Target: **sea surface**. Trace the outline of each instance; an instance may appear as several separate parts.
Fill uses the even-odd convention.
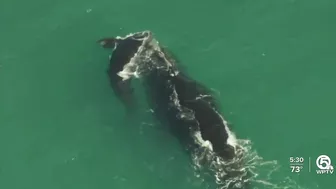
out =
[[[151,30],[160,43],[171,51],[193,77],[218,93],[223,115],[238,138],[249,142],[250,151],[262,160],[255,169],[259,176],[253,183],[254,189],[334,189],[336,174],[317,174],[316,158],[321,155],[328,155],[332,164],[336,164],[336,129],[335,125],[336,105],[336,0],[212,0],[208,1],[190,0],[157,1],[153,0],[58,0],[32,0],[28,1],[2,0],[0,6],[0,189],[216,189],[216,184],[196,176],[190,164],[190,159],[173,136],[155,120],[146,106],[145,100],[141,101],[142,106],[135,117],[127,117],[123,107],[110,88],[106,72],[110,51],[102,49],[96,42],[99,38],[125,35],[132,32]],[[301,158],[302,165],[298,165],[299,172],[292,172],[290,158]],[[145,99],[138,89],[138,96]]]

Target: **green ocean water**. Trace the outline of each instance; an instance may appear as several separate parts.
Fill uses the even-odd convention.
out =
[[[331,0],[261,0],[165,1],[144,0],[140,1],[128,0],[68,1],[34,0],[30,1],[2,0],[0,6],[0,189],[7,189],[194,189],[215,188],[210,181],[201,182],[190,166],[190,159],[172,135],[162,128],[148,112],[144,103],[136,118],[126,117],[123,107],[110,88],[106,73],[109,52],[100,47],[95,43],[99,38],[126,34],[147,29],[152,31],[161,44],[169,48],[185,66],[192,76],[218,92],[224,114],[238,138],[252,141],[252,150],[266,161],[277,161],[278,169],[274,171],[267,167],[259,170],[263,184],[256,183],[255,188],[280,188],[331,189],[335,187],[335,174],[317,175],[315,160],[320,155],[329,155],[333,164],[336,159],[335,145],[336,141],[334,121],[336,101],[336,54],[336,2]],[[289,157],[304,157],[304,164],[299,174],[291,172]]]

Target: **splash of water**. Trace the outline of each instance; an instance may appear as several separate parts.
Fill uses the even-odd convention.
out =
[[[201,149],[193,153],[192,158],[196,178],[206,175],[213,175],[215,181],[217,185],[217,189],[243,189],[247,188],[260,189],[305,189],[289,177],[285,177],[279,181],[275,173],[281,171],[281,167],[276,160],[267,161],[258,155],[257,151],[253,150],[251,140],[237,139],[237,144],[236,157],[230,161],[224,161],[213,153],[211,149],[206,147],[206,145]]]

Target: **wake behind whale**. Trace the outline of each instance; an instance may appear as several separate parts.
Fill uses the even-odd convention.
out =
[[[143,31],[130,34],[124,37],[106,38],[98,41],[103,47],[112,49],[112,55],[110,59],[110,66],[108,72],[113,90],[125,105],[126,107],[131,108],[134,97],[132,93],[131,80],[134,78],[140,78],[145,88],[149,103],[153,111],[155,116],[163,125],[167,125],[170,129],[173,135],[178,138],[181,144],[191,156],[196,171],[205,172],[211,172],[220,188],[249,188],[251,181],[257,181],[258,174],[254,172],[257,165],[261,165],[262,159],[256,154],[251,152],[249,140],[238,140],[235,135],[229,128],[211,91],[206,87],[180,70],[179,65],[167,50],[161,47],[150,31]],[[277,162],[268,162],[273,169]],[[270,185],[273,184],[266,182],[262,182]],[[264,165],[268,165],[264,161]]]

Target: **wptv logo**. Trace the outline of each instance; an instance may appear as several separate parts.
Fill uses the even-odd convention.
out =
[[[331,159],[326,155],[320,155],[316,160],[316,164],[318,168],[316,171],[317,174],[333,174],[334,170],[334,169],[331,163]]]

